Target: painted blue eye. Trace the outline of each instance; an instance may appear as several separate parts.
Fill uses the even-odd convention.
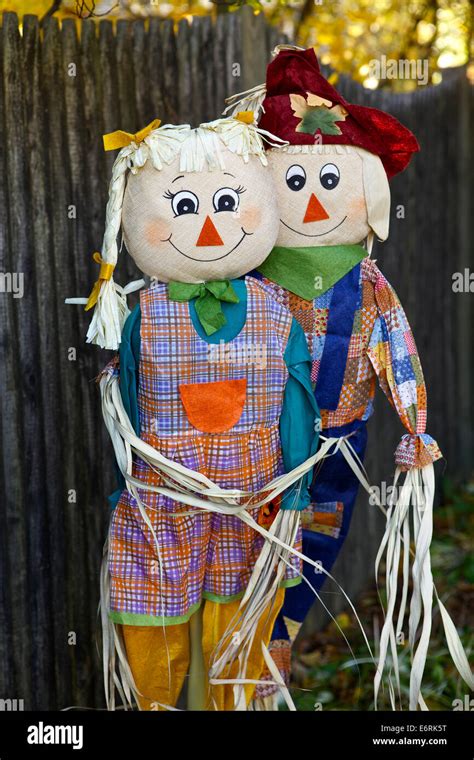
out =
[[[229,211],[233,212],[237,211],[239,204],[239,194],[234,189],[227,187],[217,190],[213,197],[213,205],[216,212]]]
[[[322,167],[319,177],[321,184],[325,189],[330,190],[334,189],[338,185],[340,178],[340,173],[337,167],[333,164],[327,164]]]
[[[177,216],[187,214],[193,214],[197,213],[199,206],[199,201],[196,195],[190,191],[180,191],[173,196],[171,202],[173,212]]]
[[[293,191],[297,191],[302,190],[306,183],[306,174],[302,166],[296,164],[289,167],[286,174],[286,182],[288,187]]]

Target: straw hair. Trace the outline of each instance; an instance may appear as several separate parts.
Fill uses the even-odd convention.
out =
[[[223,116],[234,116],[240,111],[254,111],[255,123],[258,123],[261,114],[266,112],[263,106],[266,95],[266,83],[262,83],[242,92],[234,94],[225,99],[226,107],[223,112]],[[271,54],[274,59],[280,51],[287,50],[305,51],[304,47],[287,44],[279,44],[274,47]]]

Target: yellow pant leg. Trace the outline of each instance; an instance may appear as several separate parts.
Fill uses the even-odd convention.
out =
[[[138,690],[142,696],[139,699],[141,710],[164,710],[160,705],[176,706],[189,665],[189,623],[176,625],[164,626],[137,626],[121,625],[128,661]]]
[[[231,620],[237,615],[236,621],[238,621],[238,610],[241,601],[225,603],[218,603],[206,600],[203,613],[203,652],[207,670],[209,669],[215,647],[223,636]],[[258,680],[264,668],[264,660],[261,648],[261,640],[268,646],[276,618],[283,604],[285,589],[279,589],[272,606],[271,604],[261,617],[247,663],[246,678]],[[210,686],[208,709],[214,709],[214,702],[218,711],[230,711],[234,709],[234,697],[232,684]],[[221,676],[225,678],[235,678],[238,670],[238,662],[234,662],[230,668]],[[246,703],[250,702],[256,685],[249,684],[245,687]],[[236,623],[236,630],[238,630],[238,622]],[[229,636],[234,632],[231,630]]]

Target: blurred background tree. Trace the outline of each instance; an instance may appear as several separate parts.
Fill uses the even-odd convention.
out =
[[[428,60],[428,83],[437,84],[442,80],[443,72],[448,68],[467,64],[474,52],[473,40],[474,8],[472,0],[289,0],[187,0],[66,0],[0,0],[0,11],[15,11],[20,17],[26,13],[31,13],[43,18],[53,15],[58,18],[146,18],[152,16],[176,19],[187,18],[191,23],[193,15],[205,15],[232,12],[243,5],[251,5],[256,13],[264,13],[270,22],[281,29],[289,39],[304,47],[315,45],[322,63],[329,65],[337,74],[346,73],[369,88],[390,87],[394,89],[409,90],[421,86],[413,79],[385,79],[379,82],[372,74],[370,62],[383,56],[390,60]],[[474,79],[474,66],[470,66],[467,73]]]

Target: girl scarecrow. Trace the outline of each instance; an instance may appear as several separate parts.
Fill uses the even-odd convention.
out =
[[[433,464],[442,455],[435,441],[426,432],[427,404],[423,374],[413,335],[396,293],[370,257],[374,236],[384,241],[388,235],[390,203],[389,179],[406,167],[419,146],[413,134],[390,115],[379,110],[348,103],[322,75],[313,47],[306,50],[282,46],[268,67],[266,85],[249,92],[244,100],[261,110],[259,125],[287,142],[285,147],[267,152],[279,203],[280,225],[275,247],[257,271],[267,287],[272,287],[277,302],[289,308],[304,329],[312,361],[312,374],[324,436],[344,437],[348,444],[318,468],[311,486],[311,503],[302,511],[303,552],[330,572],[348,531],[360,481],[369,487],[361,466],[367,441],[366,423],[372,413],[377,381],[407,430],[395,452],[396,484],[402,472],[407,474],[399,499],[387,511],[387,527],[377,561],[386,553],[388,607],[380,643],[380,658],[375,680],[376,698],[388,649],[396,663],[396,650],[404,621],[410,541],[410,502],[413,506],[415,557],[413,565],[414,588],[409,623],[409,642],[413,655],[410,697],[410,709],[423,705],[420,686],[429,638],[433,589],[429,556],[434,483]],[[273,657],[287,681],[289,676],[291,643],[326,576],[314,573],[311,565],[305,572],[308,582],[288,592],[275,627],[271,648]],[[471,687],[474,681],[453,625],[441,605],[449,643],[460,671]],[[400,551],[404,557],[404,590],[396,630],[393,621]],[[256,690],[257,706],[275,709],[275,687],[259,685]],[[422,621],[420,638],[416,641],[420,617]]]
[[[188,706],[192,709],[245,709],[266,662],[283,691],[285,686],[266,649],[277,614],[283,604],[285,589],[301,582],[299,510],[308,505],[312,465],[329,449],[316,453],[318,411],[310,381],[311,363],[303,331],[286,307],[277,302],[265,284],[244,275],[266,259],[279,231],[276,195],[261,138],[280,143],[251,124],[253,115],[241,114],[239,118],[222,119],[196,128],[153,124],[135,135],[119,132],[104,136],[105,149],[121,148],[113,166],[102,253],[94,255],[102,268],[86,307],[95,307],[87,341],[120,351],[100,375],[104,418],[113,442],[117,461],[124,480],[115,498],[102,572],[101,597],[106,695],[109,708],[114,710],[116,686],[126,706],[135,700],[141,709],[174,709],[188,672]],[[141,271],[152,279],[132,313],[128,313],[125,295],[144,281],[123,289],[113,281],[120,229],[128,251]]]

